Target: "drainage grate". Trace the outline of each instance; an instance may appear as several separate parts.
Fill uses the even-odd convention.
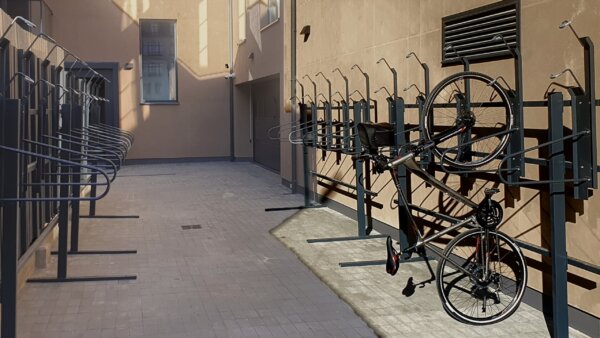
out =
[[[496,3],[442,18],[442,66],[461,64],[459,56],[465,58],[471,62],[481,62],[513,57],[507,48],[506,44],[512,47],[520,47],[520,18],[518,0],[505,0]],[[498,34],[502,35],[505,41],[492,39]],[[446,48],[449,44],[452,47]]]
[[[193,225],[183,225],[181,226],[182,230],[188,230],[197,229],[201,229],[202,227],[201,225],[197,224]]]

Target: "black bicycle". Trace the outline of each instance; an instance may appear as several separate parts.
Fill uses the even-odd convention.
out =
[[[444,80],[433,90],[424,107],[425,113],[420,125],[425,135],[423,139],[405,146],[396,154],[384,155],[383,148],[392,146],[393,128],[388,124],[361,123],[357,126],[363,151],[360,157],[373,162],[375,170],[380,173],[387,171],[391,173],[397,188],[399,200],[407,209],[412,229],[417,236],[416,244],[398,251],[394,247],[390,236],[387,240],[387,272],[393,276],[397,273],[402,257],[408,257],[414,253],[424,254],[425,248],[439,257],[436,278],[437,289],[444,308],[453,318],[469,324],[484,325],[502,321],[515,312],[520,303],[527,284],[527,268],[525,258],[516,243],[509,236],[497,230],[502,221],[503,210],[500,204],[492,199],[498,189],[485,189],[485,197],[481,203],[476,203],[457,192],[425,170],[417,163],[416,158],[425,151],[431,151],[439,157],[441,163],[463,168],[473,168],[490,163],[500,155],[508,141],[513,120],[512,110],[506,92],[496,81],[484,74],[465,72],[456,74]],[[411,213],[407,199],[398,183],[396,171],[400,165],[451,198],[473,210],[443,230],[426,237],[420,231]],[[442,249],[431,242],[465,228]],[[440,214],[440,220],[449,220]]]

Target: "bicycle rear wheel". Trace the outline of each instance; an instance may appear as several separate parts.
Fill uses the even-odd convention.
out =
[[[431,92],[424,105],[424,115],[421,124],[425,138],[435,144],[432,151],[442,162],[456,167],[469,169],[484,165],[498,157],[505,147],[510,137],[510,130],[513,125],[513,112],[507,94],[499,84],[490,77],[484,74],[473,72],[462,72],[453,75],[441,81]]]
[[[524,257],[515,243],[506,235],[495,230],[473,229],[462,233],[452,240],[443,253],[448,259],[442,258],[437,269],[437,289],[444,308],[450,316],[462,322],[475,325],[486,325],[501,321],[509,317],[519,306],[527,284],[527,269]],[[466,270],[468,274],[457,268],[455,264]]]

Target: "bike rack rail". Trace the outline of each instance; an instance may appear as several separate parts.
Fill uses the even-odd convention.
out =
[[[19,49],[6,38],[8,31],[20,20],[32,28],[36,26],[21,17],[16,17],[0,37],[0,64],[15,64],[15,69],[4,68],[0,83],[0,173],[3,184],[0,188],[0,204],[2,212],[0,274],[2,285],[0,292],[2,303],[0,336],[8,338],[15,338],[16,332],[17,302],[17,267],[19,258],[34,240],[45,237],[57,222],[59,231],[56,278],[31,278],[27,282],[40,283],[100,281],[137,279],[136,275],[90,276],[68,276],[68,254],[133,254],[136,250],[79,250],[79,209],[81,201],[90,202],[90,214],[95,210],[95,202],[106,196],[134,140],[134,134],[116,127],[98,123],[83,125],[83,115],[99,109],[99,102],[108,101],[100,96],[101,85],[110,82],[86,63],[43,33],[39,33],[26,49]],[[44,58],[36,56],[32,48],[37,39],[44,39],[54,46]],[[56,65],[50,58],[53,52],[61,49],[64,55]],[[76,59],[67,72],[62,66],[69,57]],[[76,63],[82,64],[83,74],[78,74],[73,70]],[[91,195],[81,195],[82,187],[90,187]],[[66,71],[67,83],[61,83],[60,79]],[[69,220],[71,226],[70,250],[68,231]],[[69,219],[69,207],[73,211]],[[99,192],[97,187],[105,187]],[[59,130],[59,119],[62,123]]]

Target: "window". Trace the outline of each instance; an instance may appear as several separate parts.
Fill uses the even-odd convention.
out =
[[[140,24],[141,70],[142,68],[141,81],[142,90],[141,103],[158,103],[173,102],[177,101],[176,32],[176,24],[175,20],[147,20],[141,19]]]
[[[246,4],[246,0],[238,0],[238,41],[244,41],[246,38],[246,10],[247,6]]]
[[[261,28],[263,28],[278,20],[279,18],[279,0],[261,0],[260,4],[261,18]]]

